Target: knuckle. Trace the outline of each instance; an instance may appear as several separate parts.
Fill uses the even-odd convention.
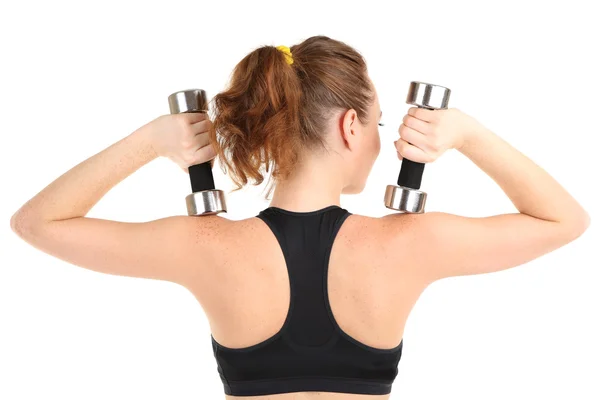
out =
[[[427,136],[433,135],[434,137],[436,134],[436,129],[437,125],[435,122],[431,122],[427,124],[426,124],[423,129],[423,134],[425,134]]]
[[[396,146],[397,151],[402,151],[403,145],[403,141],[404,141],[403,139],[399,139],[396,143],[396,144],[395,148]]]
[[[436,119],[438,122],[443,121],[455,114],[455,109],[449,108],[451,109],[440,110],[441,112],[436,113]]]
[[[209,146],[209,153],[211,157],[213,157],[217,155],[217,154],[216,150],[214,146]]]
[[[189,165],[193,164],[195,160],[195,158],[193,154],[188,153],[183,156],[183,161]]]
[[[401,124],[400,129],[399,127],[398,132],[401,138],[402,137],[405,135],[407,128],[405,124]]]
[[[195,134],[195,133],[191,125],[185,125],[183,129],[184,133],[187,137],[193,138]]]
[[[182,144],[186,150],[195,150],[196,145],[195,141],[193,137],[187,136],[187,137],[183,139],[183,143]]]
[[[406,151],[406,146],[407,142],[400,140],[398,143],[398,150],[403,156]]]

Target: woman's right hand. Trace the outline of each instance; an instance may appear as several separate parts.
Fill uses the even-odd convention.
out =
[[[475,133],[484,128],[482,124],[472,117],[455,108],[439,110],[432,110],[415,107],[410,107],[399,129],[400,139],[394,142],[399,160],[404,158],[421,163],[429,163],[434,161],[442,155],[447,149],[461,149]]]
[[[206,113],[181,113],[162,115],[149,122],[141,128],[147,131],[149,136],[152,147],[157,155],[163,157],[167,157],[177,164],[184,172],[189,173],[189,167],[196,164],[200,164],[210,161],[212,169],[214,159],[216,155],[214,148],[209,142],[208,131],[212,124]]]

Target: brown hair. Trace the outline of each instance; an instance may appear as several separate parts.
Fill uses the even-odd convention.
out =
[[[355,109],[362,125],[368,123],[368,109],[375,99],[367,71],[366,62],[360,53],[345,43],[323,36],[313,36],[298,44],[290,47],[293,63],[287,63],[285,54],[274,46],[264,46],[257,48],[242,59],[233,70],[229,86],[213,98],[214,110],[213,124],[208,135],[222,163],[223,173],[227,167],[238,191],[251,177],[257,186],[265,180],[260,167],[265,163],[267,173],[271,164],[273,179],[286,179],[298,161],[301,151],[322,149],[326,151],[324,133],[330,118],[337,112]]]

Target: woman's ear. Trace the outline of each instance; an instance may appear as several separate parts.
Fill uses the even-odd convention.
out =
[[[354,109],[348,109],[343,115],[341,122],[341,131],[342,139],[347,147],[352,150],[357,146],[358,130],[360,127],[357,114]]]

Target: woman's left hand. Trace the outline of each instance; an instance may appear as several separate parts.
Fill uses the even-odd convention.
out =
[[[144,125],[141,129],[147,130],[152,147],[158,156],[162,156],[167,157],[176,163],[184,172],[189,173],[188,168],[189,166],[203,163],[215,159],[216,153],[212,145],[209,143],[208,132],[212,124],[206,113],[180,113],[163,115]],[[211,161],[211,168],[213,165],[213,161]]]

